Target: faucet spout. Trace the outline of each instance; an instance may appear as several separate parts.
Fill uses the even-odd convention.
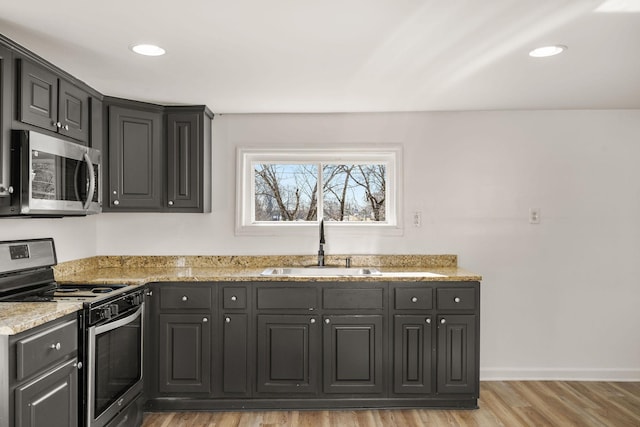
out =
[[[324,251],[323,246],[326,242],[325,243],[324,228],[324,220],[321,220],[320,225],[319,251],[318,252],[318,266],[325,266]]]

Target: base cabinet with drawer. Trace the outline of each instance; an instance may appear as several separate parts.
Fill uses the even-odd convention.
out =
[[[0,427],[77,427],[79,422],[78,368],[78,322],[76,313],[13,336],[0,336],[0,358],[1,370],[9,375],[2,375],[5,383],[0,390]]]
[[[211,373],[212,369],[212,310],[216,288],[209,284],[178,283],[169,285],[151,284],[147,292],[150,304],[150,319],[146,343],[145,378],[145,391],[148,397],[168,395],[210,394],[212,385]]]
[[[340,282],[242,281],[215,283],[159,283],[150,288],[153,295],[150,343],[155,343],[147,353],[152,371],[146,376],[156,375],[160,381],[147,381],[147,410],[283,409],[405,407],[476,408],[479,395],[479,282],[390,282],[356,281]]]

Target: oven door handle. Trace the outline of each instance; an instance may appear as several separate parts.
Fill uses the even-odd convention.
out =
[[[95,191],[96,184],[94,167],[92,162],[87,152],[83,154],[84,161],[86,162],[88,168],[89,182],[89,188],[87,194],[87,198],[83,206],[85,210],[88,210],[93,198]]]
[[[143,305],[141,305],[140,308],[130,315],[121,319],[115,320],[117,321],[107,323],[101,326],[95,327],[95,336],[112,330],[130,323],[136,319],[141,316],[143,309]]]

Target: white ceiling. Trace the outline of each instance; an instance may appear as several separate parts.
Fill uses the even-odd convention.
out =
[[[147,0],[3,0],[0,4],[0,32],[67,71],[104,94],[167,104],[207,104],[215,113],[274,112],[428,111],[443,110],[640,108],[640,12],[614,13],[595,12],[604,0]],[[158,43],[168,51],[164,57],[140,57],[127,48],[138,42]],[[548,44],[565,44],[569,50],[557,57],[534,59],[527,55],[531,48]]]

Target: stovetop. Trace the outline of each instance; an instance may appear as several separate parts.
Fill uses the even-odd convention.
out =
[[[4,301],[21,302],[53,302],[76,301],[86,302],[91,304],[115,297],[129,290],[128,286],[124,284],[110,284],[106,285],[84,284],[67,284],[59,285],[54,282],[32,292],[3,299]]]

